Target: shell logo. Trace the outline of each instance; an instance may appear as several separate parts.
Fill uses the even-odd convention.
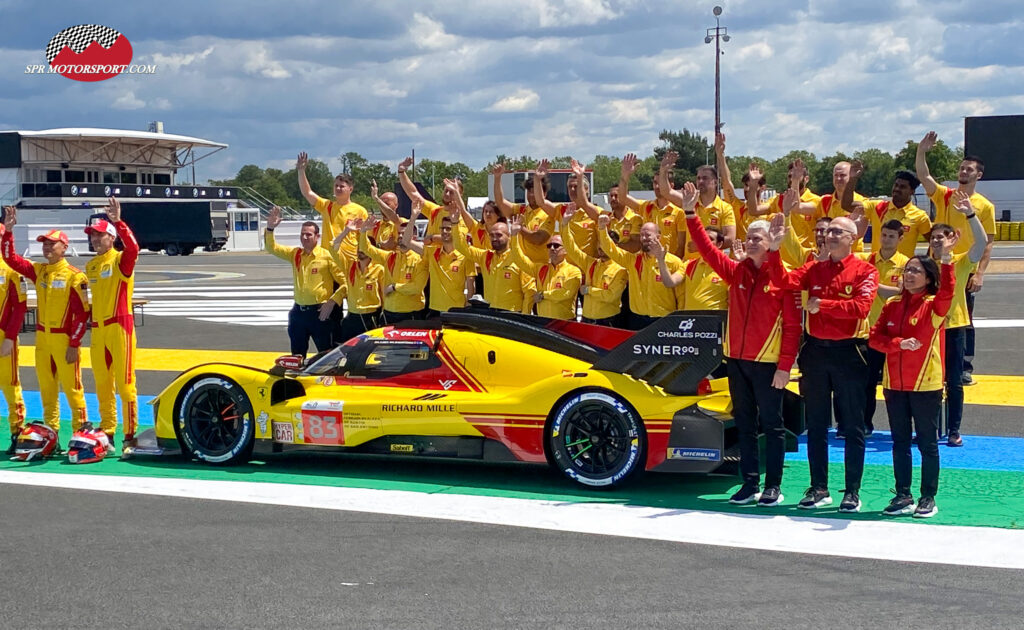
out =
[[[102,81],[116,76],[129,66],[133,57],[133,49],[128,39],[118,31],[106,26],[91,24],[74,26],[64,29],[52,37],[46,48],[46,59],[53,71],[72,80],[89,82]]]

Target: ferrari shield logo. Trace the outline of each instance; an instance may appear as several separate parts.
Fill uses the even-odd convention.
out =
[[[852,293],[852,289],[853,289],[852,285],[846,285],[845,288],[845,293]]]
[[[917,317],[913,317],[909,320],[912,325],[916,325],[918,323],[918,319]]]

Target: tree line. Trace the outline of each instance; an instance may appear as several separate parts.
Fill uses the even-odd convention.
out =
[[[820,194],[832,191],[832,170],[837,162],[858,159],[865,165],[857,191],[868,196],[888,195],[891,190],[893,172],[903,169],[913,172],[917,142],[909,140],[896,155],[874,148],[847,154],[840,152],[822,158],[803,150],[794,150],[774,160],[769,160],[756,156],[727,156],[734,186],[739,187],[741,178],[751,162],[756,163],[764,174],[769,188],[780,191],[785,189],[788,164],[797,158],[802,159],[809,172],[811,190]],[[650,190],[664,151],[672,150],[680,154],[676,164],[676,181],[693,179],[699,166],[716,163],[713,146],[702,136],[684,129],[680,131],[662,130],[658,137],[662,144],[638,164],[630,187],[635,190]],[[513,170],[533,169],[540,159],[525,155],[517,157],[501,154],[478,171],[462,162],[447,162],[427,158],[418,160],[413,175],[435,199],[440,199],[445,177],[463,180],[466,196],[486,197],[488,176],[494,164],[501,163]],[[300,192],[295,168],[286,171],[249,164],[242,167],[233,179],[209,181],[211,185],[250,187],[274,203],[301,211],[310,209]],[[376,181],[381,192],[394,190],[398,183],[397,174],[388,163],[370,161],[354,151],[339,155],[340,172],[351,174],[356,182],[353,200],[371,209],[376,207],[370,196],[371,181]],[[963,152],[962,147],[952,148],[940,140],[927,156],[931,173],[938,181],[955,180]],[[597,155],[587,166],[594,171],[595,192],[605,192],[620,180],[621,156]],[[322,196],[332,196],[334,174],[328,163],[310,158],[306,173],[312,189]],[[569,168],[571,155],[550,158],[552,169]],[[404,156],[396,156],[395,165]]]

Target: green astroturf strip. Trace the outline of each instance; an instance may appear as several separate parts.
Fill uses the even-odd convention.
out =
[[[843,486],[843,465],[830,465],[830,481],[834,505],[809,512],[794,507],[809,484],[807,465],[799,461],[787,465],[783,482],[784,505],[774,508],[729,505],[726,500],[738,486],[737,477],[647,474],[616,490],[589,490],[578,486],[546,467],[454,461],[432,461],[350,455],[293,453],[272,456],[242,466],[218,467],[186,461],[179,457],[139,458],[127,461],[108,459],[96,464],[72,465],[62,459],[31,463],[0,461],[0,470],[20,470],[83,475],[82,488],[88,488],[89,475],[100,475],[242,481],[395,490],[577,502],[610,502],[631,505],[736,513],[776,514],[797,517],[809,516],[838,519],[887,520],[880,512],[892,497],[893,480],[891,466],[866,465],[861,495],[864,506],[860,514],[846,515],[837,512]],[[941,525],[982,526],[1005,528],[1024,528],[1024,475],[1014,472],[945,469],[941,471],[937,516],[924,521],[899,516],[896,520]],[[920,471],[914,469],[915,492]]]

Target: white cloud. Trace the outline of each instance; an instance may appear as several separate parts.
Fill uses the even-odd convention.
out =
[[[265,45],[261,44],[250,50],[244,63],[243,68],[246,72],[252,75],[272,79],[286,79],[291,77],[291,73],[284,68],[281,63],[270,58],[270,54]]]
[[[115,109],[124,110],[133,110],[140,109],[146,106],[145,102],[135,96],[134,92],[130,91],[125,91],[110,105]]]
[[[408,38],[421,48],[430,49],[441,49],[453,47],[457,44],[458,38],[445,32],[444,25],[440,22],[420,13],[415,13],[412,18],[412,23],[408,32]]]
[[[487,108],[488,111],[497,112],[520,112],[535,109],[540,101],[539,95],[531,89],[518,89],[513,94],[500,98]]]
[[[209,46],[200,52],[179,54],[174,53],[170,54],[163,54],[158,52],[151,55],[152,62],[158,66],[158,72],[176,72],[183,67],[192,65],[198,62],[203,62],[214,50],[214,46]]]

